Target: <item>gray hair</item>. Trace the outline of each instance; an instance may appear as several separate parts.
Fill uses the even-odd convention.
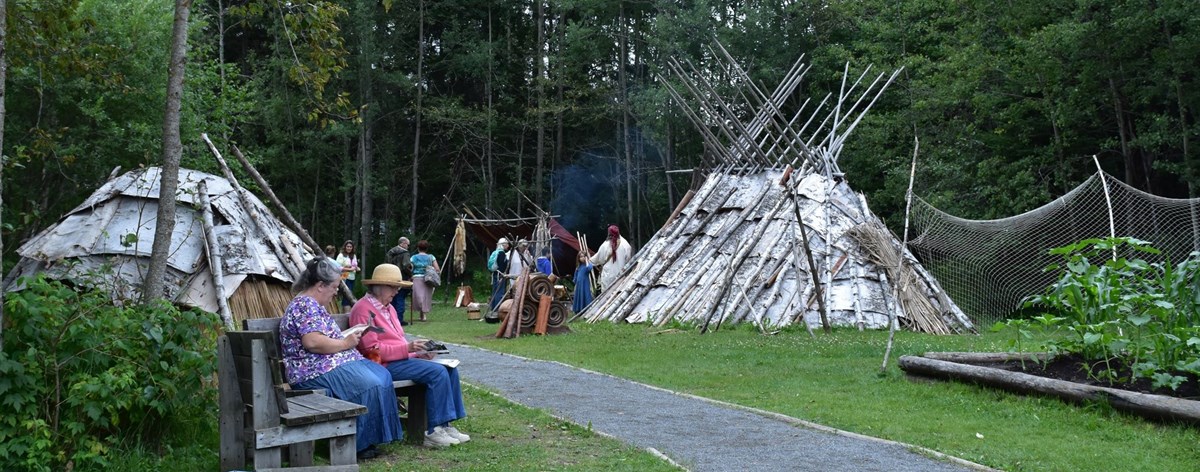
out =
[[[380,284],[368,284],[367,287],[367,292],[374,296],[378,299],[379,293],[385,287],[388,285]]]
[[[329,258],[320,256],[309,260],[304,271],[297,280],[293,282],[292,289],[295,294],[306,290],[320,283],[331,283],[340,280],[341,275],[340,272]]]
[[[398,245],[401,245],[410,242],[408,238],[406,237],[400,237],[398,241]]]

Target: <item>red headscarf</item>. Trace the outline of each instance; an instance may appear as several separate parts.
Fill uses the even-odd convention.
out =
[[[615,225],[610,225],[608,228],[608,238],[611,242],[612,250],[610,256],[610,260],[615,261],[617,256],[618,242],[620,238],[619,228]]]

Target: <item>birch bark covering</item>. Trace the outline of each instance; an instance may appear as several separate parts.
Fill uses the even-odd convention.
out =
[[[887,272],[869,258],[850,230],[861,224],[878,221],[876,216],[859,211],[858,197],[844,180],[834,183],[827,199],[825,177],[809,173],[794,188],[777,185],[784,171],[769,170],[744,175],[724,174],[710,176],[673,222],[662,230],[635,255],[627,270],[583,312],[588,321],[669,322],[703,322],[715,311],[709,324],[759,322],[768,330],[799,322],[820,325],[820,316],[815,303],[805,303],[814,292],[812,269],[804,256],[796,257],[796,218],[785,192],[793,192],[809,234],[814,259],[842,261],[828,286],[830,323],[835,326],[859,326],[876,329],[888,327],[888,300],[880,275]],[[970,331],[972,327],[956,306],[942,303],[934,279],[916,276],[908,290],[922,294],[925,303],[935,308],[935,320],[917,324],[898,309],[901,326],[941,333]],[[829,227],[825,227],[824,207],[830,208]],[[900,242],[888,233],[897,249]]]
[[[837,97],[827,96],[810,110],[810,100],[790,100],[809,68],[800,57],[775,89],[768,95],[719,42],[709,50],[715,64],[699,67],[670,58],[667,65],[675,79],[662,81],[704,140],[707,153],[716,162],[703,183],[634,258],[625,271],[581,314],[590,320],[666,323],[672,321],[696,323],[703,332],[726,323],[752,322],[764,331],[798,322],[813,324],[882,328],[889,325],[889,314],[894,314],[902,324],[925,332],[950,333],[973,330],[971,323],[865,205],[861,196],[852,191],[836,161],[848,136],[900,71],[869,77],[870,66],[853,80],[847,63]],[[893,308],[885,271],[851,230],[866,224],[876,248],[892,251],[907,266],[892,278],[901,282],[899,301]]]

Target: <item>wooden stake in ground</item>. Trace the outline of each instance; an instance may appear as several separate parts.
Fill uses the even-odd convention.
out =
[[[904,228],[904,232],[900,252],[899,263],[903,268],[904,262],[903,253],[907,245],[909,218],[909,214],[911,207],[913,182],[915,175],[915,169],[919,146],[919,139],[914,136],[914,150],[910,172],[910,180],[906,194],[906,204]],[[889,334],[881,369],[881,373],[885,372],[890,354],[893,346],[895,328],[894,313],[889,309]],[[903,292],[899,285],[903,282],[898,280],[894,282],[897,284],[896,290],[897,302],[899,303],[899,294]]]

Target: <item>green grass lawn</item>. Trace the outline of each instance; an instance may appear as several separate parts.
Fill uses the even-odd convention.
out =
[[[812,338],[802,330],[791,330],[769,337],[748,328],[724,329],[704,335],[682,326],[671,329],[603,322],[571,324],[572,333],[552,336],[524,336],[514,339],[494,339],[497,325],[466,320],[465,310],[437,305],[429,323],[415,323],[407,329],[413,334],[539,359],[554,360],[677,391],[771,411],[857,433],[910,443],[1004,470],[1117,470],[1193,471],[1200,467],[1200,429],[1183,425],[1158,423],[1113,411],[1103,405],[1072,405],[1050,398],[1022,396],[962,383],[908,380],[895,365],[896,357],[928,351],[1006,351],[1008,339],[995,334],[976,336],[935,336],[898,332],[891,364],[883,375],[879,374],[887,332],[859,332],[848,328]]]
[[[497,472],[520,471],[610,470],[625,471],[678,471],[675,467],[646,451],[553,417],[543,412],[512,403],[488,391],[464,385],[464,396],[468,417],[455,425],[472,436],[470,443],[443,449],[435,449],[396,443],[380,446],[385,454],[359,464],[363,472],[404,471],[424,472],[450,470],[493,471]],[[217,413],[214,404],[212,409],[199,409],[185,419],[176,421],[162,443],[151,447],[143,445],[127,446],[114,455],[112,464],[106,470],[122,472],[217,470],[219,462],[218,449]],[[326,463],[326,444],[317,443],[318,463]]]

